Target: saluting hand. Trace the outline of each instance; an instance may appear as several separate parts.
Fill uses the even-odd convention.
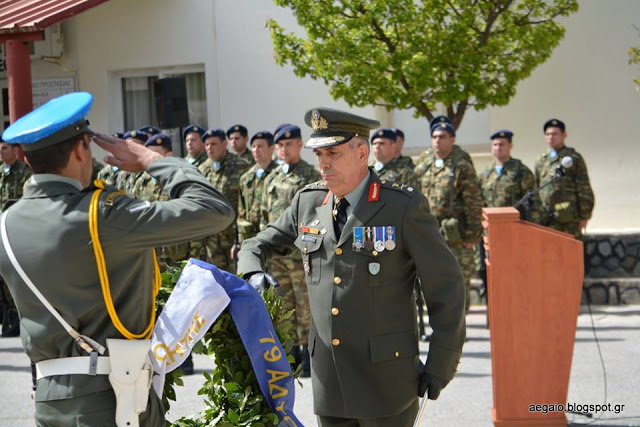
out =
[[[93,137],[93,141],[101,148],[112,154],[104,158],[104,162],[123,170],[130,172],[139,172],[147,169],[150,164],[154,161],[163,158],[160,154],[153,151],[144,146],[139,144],[100,133],[96,133]]]

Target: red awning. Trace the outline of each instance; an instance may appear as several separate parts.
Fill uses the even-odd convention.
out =
[[[43,30],[48,27],[58,23],[84,11],[109,0],[0,0],[0,37],[7,39],[9,34],[18,34],[38,32]]]

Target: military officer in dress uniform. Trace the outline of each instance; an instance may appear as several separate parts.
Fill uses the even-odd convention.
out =
[[[412,167],[405,163],[396,155],[398,151],[397,142],[397,132],[393,129],[383,128],[373,132],[371,139],[371,143],[373,150],[374,160],[371,165],[381,179],[409,185],[417,189],[418,183]]]
[[[205,129],[197,125],[190,125],[184,129],[182,137],[185,142],[185,145],[187,152],[186,160],[197,168],[208,159],[205,149],[204,143],[202,138],[205,132]]]
[[[535,173],[536,183],[540,191],[540,196],[544,210],[542,224],[554,229],[571,234],[578,238],[582,238],[582,230],[586,228],[588,222],[591,217],[595,202],[593,190],[590,185],[586,164],[583,158],[576,150],[565,145],[567,134],[564,122],[557,119],[549,119],[543,126],[546,141],[549,147],[548,152],[540,156],[535,165]],[[541,188],[552,179],[565,156],[571,158],[573,166],[563,169],[564,176],[550,185]]]
[[[261,211],[260,230],[265,229],[269,223],[275,222],[290,204],[296,192],[305,186],[320,179],[320,174],[313,166],[301,159],[301,152],[303,145],[300,127],[294,125],[288,125],[280,128],[275,137],[277,156],[283,161],[265,180],[263,195],[260,207]],[[307,287],[304,278],[303,266],[300,261],[300,252],[295,252],[283,257],[279,257],[271,260],[267,268],[279,283],[276,292],[295,308],[295,314],[291,318],[296,335],[296,340],[292,351],[295,361],[294,367],[302,363],[302,371],[301,376],[306,377],[311,375],[308,349],[307,346],[310,323],[310,317]]]
[[[31,170],[23,163],[18,160],[19,147],[8,144],[0,140],[0,159],[2,162],[2,170],[0,174],[0,212],[2,212],[22,197],[24,187],[26,182],[32,175]],[[2,322],[2,337],[14,337],[19,335],[20,329],[19,316],[9,289],[0,277],[0,297],[2,308],[1,312]]]
[[[300,250],[309,292],[312,322],[309,339],[311,358],[314,410],[321,426],[412,426],[418,409],[418,397],[428,390],[428,397],[435,400],[442,389],[453,378],[460,356],[465,334],[463,277],[454,257],[440,234],[425,197],[413,187],[382,183],[373,170],[366,167],[369,155],[368,139],[370,130],[378,126],[378,122],[347,113],[325,108],[317,108],[307,112],[304,121],[314,129],[306,147],[314,149],[323,181],[308,185],[296,194],[290,205],[282,215],[254,238],[245,241],[239,255],[239,268],[256,288],[263,284],[265,263],[272,257]],[[417,328],[412,286],[416,276],[420,277],[434,331],[425,367],[419,361]]]
[[[239,124],[233,126],[228,129],[226,133],[227,137],[231,143],[232,152],[250,164],[254,164],[254,160],[250,150],[247,147],[249,139],[247,127]]]
[[[511,152],[513,145],[513,132],[505,129],[494,132],[490,137],[494,162],[483,171],[479,176],[485,203],[487,207],[497,207],[514,206],[529,192],[535,192],[535,180],[532,171],[518,159],[511,157]],[[518,207],[522,219],[538,223],[540,222],[540,198],[536,195],[531,198],[530,207],[522,205]]]
[[[141,145],[92,132],[85,118],[91,107],[92,95],[79,91],[54,99],[18,120],[3,133],[9,144],[22,144],[26,157],[34,172],[22,199],[3,215],[0,225],[3,229],[0,251],[0,272],[9,285],[20,313],[22,342],[29,357],[37,364],[39,377],[35,394],[35,416],[37,425],[115,425],[116,399],[109,377],[113,365],[120,366],[124,359],[108,347],[107,338],[147,339],[153,329],[155,302],[159,276],[154,271],[153,247],[201,237],[227,227],[235,215],[226,200],[191,165],[180,159],[164,158]],[[144,170],[156,178],[172,199],[166,202],[141,202],[128,197],[114,187],[103,187],[101,182],[91,183],[91,140],[111,154],[104,161],[133,173]],[[141,426],[165,426],[164,412],[160,401],[153,391],[149,391],[146,409],[139,417]],[[136,407],[136,402],[121,406],[119,401],[118,409]],[[37,297],[33,289],[42,293]]]
[[[229,201],[236,212],[238,208],[240,176],[251,166],[245,160],[227,150],[228,143],[224,129],[212,129],[205,132],[203,138],[208,159],[200,165],[199,170],[211,183],[213,187],[222,193]],[[207,238],[205,242],[206,260],[221,269],[235,273],[235,264],[231,257],[232,248],[237,241],[237,227],[234,221],[233,226]]]

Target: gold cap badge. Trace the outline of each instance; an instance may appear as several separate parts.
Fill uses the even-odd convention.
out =
[[[163,138],[160,137],[156,138],[156,142],[157,144],[161,144],[162,143],[162,139]]]
[[[328,128],[328,123],[325,118],[323,118],[320,114],[318,110],[314,110],[312,113],[312,118],[311,122],[312,128],[314,131],[326,129]]]

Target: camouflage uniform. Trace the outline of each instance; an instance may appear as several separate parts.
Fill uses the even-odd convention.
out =
[[[92,158],[92,181],[98,179],[98,175],[105,165],[104,165],[98,161],[94,158]]]
[[[482,173],[479,177],[486,206],[491,207],[500,207],[513,206],[525,196],[528,191],[534,191],[536,187],[533,174],[529,168],[518,159],[510,158],[503,166],[501,173],[497,172],[495,162]],[[527,213],[523,205],[518,208],[522,218],[536,223],[540,222],[541,216],[540,211],[541,207],[539,195],[532,196],[532,209]]]
[[[476,271],[474,249],[465,249],[462,242],[477,242],[482,234],[481,211],[483,204],[482,194],[478,179],[473,165],[460,156],[453,152],[445,160],[441,167],[436,167],[435,156],[428,157],[424,156],[422,162],[416,168],[424,171],[419,177],[421,189],[427,198],[431,212],[435,216],[449,246],[456,257],[465,277],[465,285],[467,294],[466,305],[468,310],[470,293],[470,280]],[[451,193],[453,188],[453,198]]]
[[[166,201],[170,199],[168,194],[162,189],[154,178],[146,172],[130,175],[137,176],[131,187],[132,194],[131,197],[144,201]],[[171,246],[165,246],[156,248],[156,253],[161,271],[165,271],[170,267],[175,265],[180,261],[188,259],[192,256],[189,241]]]
[[[247,148],[242,154],[238,155],[236,154],[237,156],[246,161],[251,165],[255,164],[255,159],[254,159],[250,149]]]
[[[264,189],[264,184],[271,172],[279,165],[273,160],[264,170],[264,175],[259,179],[256,174],[259,165],[253,166],[241,176],[239,185],[240,187],[240,194],[238,206],[238,228],[239,242],[255,236],[260,229],[260,206]]]
[[[16,201],[22,197],[23,193],[23,189],[32,174],[31,170],[22,162],[16,161],[13,165],[9,166],[8,170],[4,170],[5,164],[0,164],[1,171],[0,178],[0,212],[4,211],[10,202]],[[19,328],[17,309],[11,294],[7,286],[2,278],[0,278],[2,293],[0,294],[2,305],[2,332],[11,335],[17,335]]]
[[[380,168],[375,167],[381,163],[374,163],[373,166],[376,173],[381,180],[396,182],[417,188],[419,189],[418,180],[412,168],[409,166],[399,158],[395,158],[385,164]]]
[[[405,165],[409,167],[413,170],[415,167],[415,165],[411,157],[410,156],[406,156],[400,155],[394,160],[397,160],[401,165]]]
[[[299,250],[285,257],[273,258],[265,268],[275,277],[279,284],[275,291],[295,308],[295,315],[291,317],[297,336],[297,345],[307,345],[310,325],[310,317],[308,292],[301,260],[301,254]],[[279,165],[266,179],[261,204],[260,230],[265,229],[268,223],[275,222],[291,203],[298,190],[311,183],[320,180],[320,173],[314,168],[302,159],[295,165],[289,165],[290,169],[285,173],[283,168],[284,164]]]
[[[579,225],[579,221],[590,219],[594,205],[594,194],[591,187],[585,162],[581,155],[571,148],[565,146],[558,151],[556,156],[552,157],[547,153],[542,155],[537,161],[535,167],[535,177],[537,186],[540,187],[551,180],[561,163],[561,159],[568,155],[573,161],[573,166],[565,170],[565,176],[540,191],[540,198],[542,203],[543,213],[542,224],[554,229],[562,231],[573,235],[580,239],[582,234]]]
[[[420,177],[425,172],[426,168],[426,162],[434,157],[433,147],[428,147],[418,158],[415,164],[414,171],[416,176]],[[461,158],[465,160],[473,166],[473,162],[470,155],[459,146],[454,144],[453,146],[453,150],[451,154],[455,159]]]
[[[117,184],[119,175],[125,172],[112,165],[106,165],[98,174],[96,179],[104,180],[106,184],[119,188]]]
[[[202,149],[204,150],[194,158],[186,155],[185,159],[191,164],[197,168],[199,168],[202,164],[208,160],[208,157],[206,153],[206,150]]]
[[[200,172],[211,182],[212,186],[223,194],[231,204],[236,213],[238,209],[239,191],[239,185],[240,177],[250,166],[247,162],[231,152],[227,152],[225,156],[220,162],[220,168],[216,172],[214,160],[208,159],[198,167]],[[204,242],[207,262],[211,263],[224,270],[235,273],[235,266],[230,257],[230,250],[237,238],[236,234],[237,230],[235,222],[232,227],[229,227],[221,232],[206,238]]]

